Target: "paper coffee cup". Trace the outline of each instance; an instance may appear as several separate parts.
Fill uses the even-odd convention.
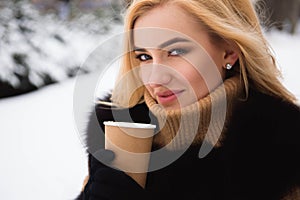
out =
[[[111,150],[115,153],[115,158],[112,164],[115,167],[123,171],[133,178],[136,182],[144,188],[145,186],[152,144],[153,137],[154,133],[155,125],[149,124],[136,123],[120,122],[108,121],[104,122],[105,128],[105,148]]]

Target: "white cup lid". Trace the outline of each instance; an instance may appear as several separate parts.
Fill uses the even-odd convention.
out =
[[[104,121],[104,123],[102,124],[109,126],[113,126],[129,128],[133,128],[148,129],[152,129],[156,128],[156,125],[151,124],[139,123],[123,122],[108,121]]]

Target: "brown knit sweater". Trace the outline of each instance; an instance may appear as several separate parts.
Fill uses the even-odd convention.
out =
[[[225,80],[224,83],[213,91],[209,95],[190,105],[181,109],[167,111],[153,99],[147,91],[146,91],[144,96],[146,104],[158,120],[161,129],[154,139],[154,143],[160,147],[166,146],[166,148],[175,150],[182,149],[192,144],[193,145],[201,144],[205,138],[205,140],[215,146],[220,146],[226,129],[227,121],[231,114],[231,111],[234,100],[240,96],[242,89],[242,87],[238,77],[232,77],[232,78]]]

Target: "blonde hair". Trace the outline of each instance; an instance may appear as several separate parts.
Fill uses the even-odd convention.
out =
[[[246,95],[248,95],[248,90],[250,85],[255,88],[266,94],[280,97],[285,100],[292,102],[296,101],[294,95],[287,90],[280,81],[281,75],[270,47],[263,34],[260,23],[253,4],[251,0],[159,0],[133,0],[128,8],[125,18],[125,32],[129,33],[134,28],[134,24],[137,18],[155,7],[164,5],[170,3],[178,5],[196,18],[199,22],[206,27],[212,38],[220,38],[226,41],[232,42],[239,48],[240,52],[237,69],[245,88]],[[131,107],[142,101],[145,88],[142,86],[141,81],[136,74],[128,74],[132,69],[138,65],[131,49],[132,41],[131,35],[127,34],[125,40],[125,53],[115,87],[113,91],[112,98],[113,102],[125,107]],[[126,79],[122,78],[127,74]]]

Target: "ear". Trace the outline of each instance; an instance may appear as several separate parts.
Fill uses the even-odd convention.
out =
[[[226,66],[226,64],[229,64],[233,66],[237,61],[239,57],[240,51],[236,45],[231,45],[233,44],[229,45],[230,44],[226,45],[226,46],[223,58],[223,66]]]

